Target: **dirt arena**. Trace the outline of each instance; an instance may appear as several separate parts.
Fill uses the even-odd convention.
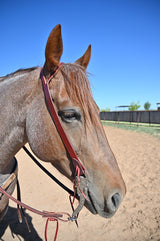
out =
[[[81,212],[79,218],[79,228],[77,229],[74,223],[60,223],[57,241],[145,241],[151,240],[160,241],[160,152],[160,139],[151,136],[146,134],[133,132],[112,127],[105,127],[109,142],[116,157],[127,187],[127,194],[115,216],[110,219],[105,219],[91,214],[84,208]],[[22,150],[17,155],[19,162],[19,178],[21,187],[22,201],[40,210],[55,211],[65,211],[71,213],[71,208],[68,199],[68,195],[59,187],[54,183],[44,174],[35,165],[26,155]],[[0,240],[9,241],[15,240],[36,241],[44,240],[44,233],[45,219],[32,213],[27,211],[27,216],[31,229],[31,233],[28,233],[25,223],[19,224],[17,218],[16,207],[11,200],[10,205],[7,215],[0,225]],[[48,241],[54,240],[55,226],[55,222],[50,222],[48,229]],[[66,179],[55,170],[51,171],[68,186],[72,187],[68,180]],[[44,165],[51,170],[51,165]]]

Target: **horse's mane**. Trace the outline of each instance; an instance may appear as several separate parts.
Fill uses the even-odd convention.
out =
[[[0,77],[0,81],[6,80],[5,79],[10,77],[14,77],[20,74],[27,73],[28,73],[36,69],[38,67],[31,67],[33,68],[19,69],[16,71],[5,76]]]
[[[99,127],[100,126],[99,113],[99,109],[94,100],[92,96],[92,94],[89,81],[87,77],[87,75],[83,67],[75,63],[73,64],[63,64],[62,68],[61,69],[62,74],[64,77],[65,86],[68,94],[70,98],[73,102],[75,102],[80,105],[84,112],[85,119],[92,123],[95,127]]]

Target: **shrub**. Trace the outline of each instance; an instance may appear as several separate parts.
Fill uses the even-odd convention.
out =
[[[131,102],[130,107],[129,105],[129,110],[132,111],[138,110],[139,109],[141,105],[139,105],[139,102],[135,103],[136,102]]]
[[[110,112],[110,108],[105,108],[107,109],[101,109],[100,112]]]
[[[144,109],[147,110],[149,110],[151,105],[148,101],[144,104]]]

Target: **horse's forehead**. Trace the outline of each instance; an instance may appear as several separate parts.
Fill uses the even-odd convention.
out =
[[[50,84],[50,92],[52,97],[53,97],[55,105],[56,105],[58,109],[62,109],[68,107],[70,107],[74,105],[73,101],[72,101],[67,92],[66,87],[64,82],[65,80],[61,72],[59,71],[56,75],[51,81]]]
[[[63,97],[68,97],[67,91],[65,86],[65,82],[64,82],[65,80],[61,72],[59,71],[56,75],[51,81],[51,85],[52,91],[58,95],[58,96]]]

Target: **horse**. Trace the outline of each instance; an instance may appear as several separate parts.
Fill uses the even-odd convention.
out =
[[[126,193],[126,187],[115,157],[110,147],[101,122],[99,116],[99,109],[93,98],[87,74],[87,67],[89,63],[91,55],[91,45],[89,45],[84,55],[73,63],[66,63],[60,64],[60,59],[63,51],[63,47],[61,29],[61,25],[57,25],[51,32],[46,43],[45,54],[45,61],[43,68],[39,67],[35,67],[26,69],[21,69],[9,75],[0,78],[0,181],[0,185],[4,187],[8,193],[12,194],[16,184],[16,179],[18,170],[15,155],[27,142],[33,153],[41,160],[45,162],[49,162],[64,175],[73,182],[75,174],[75,168],[53,121],[46,105],[40,73],[44,76],[45,79],[51,79],[48,83],[50,95],[60,123],[63,128],[70,143],[85,169],[86,189],[86,196],[84,204],[91,213],[100,215],[105,218],[109,218],[115,214]],[[4,218],[8,205],[8,197],[1,195],[0,204],[0,219]]]

